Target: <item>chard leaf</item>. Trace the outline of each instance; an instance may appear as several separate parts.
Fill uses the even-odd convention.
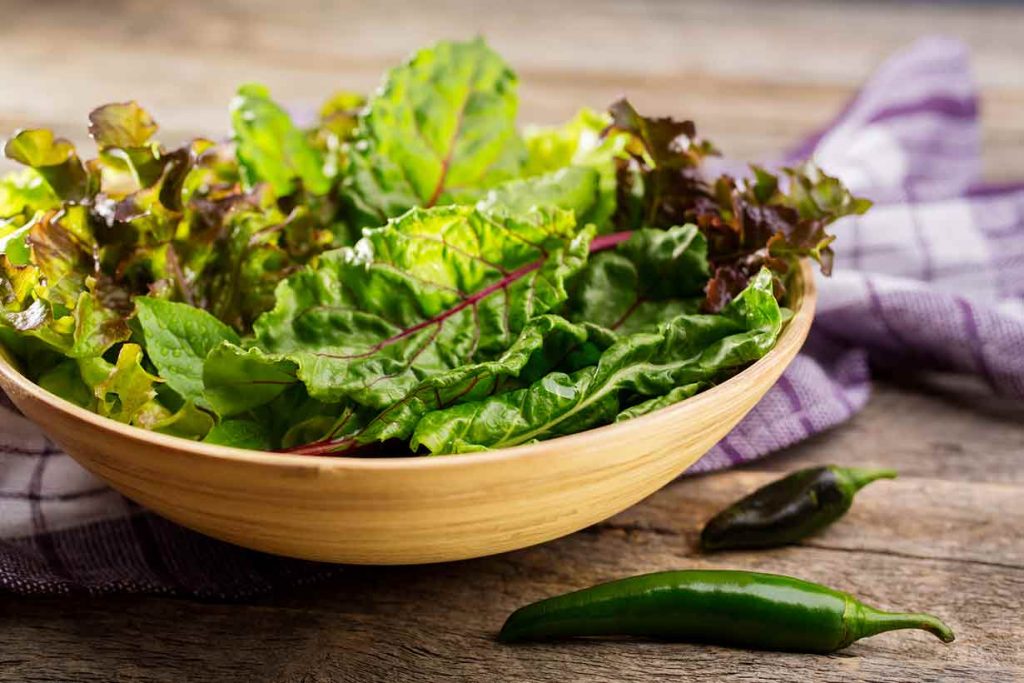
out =
[[[274,440],[283,449],[294,450],[303,444],[316,443],[334,440],[361,429],[372,415],[373,411],[351,404],[344,406],[337,403],[325,403],[311,398],[300,384],[288,389],[267,406],[255,413],[268,415]]]
[[[622,411],[615,418],[615,422],[621,422],[650,413],[678,402],[694,395],[706,387],[704,383],[696,382],[674,388],[665,395],[646,400]]]
[[[138,297],[135,301],[137,319],[147,354],[168,386],[182,398],[202,407],[208,407],[209,403],[204,393],[203,372],[204,361],[211,351],[225,342],[236,344],[240,341],[238,336],[231,328],[204,311],[184,304],[148,297]]]
[[[379,229],[368,230],[357,245],[322,254],[316,268],[298,272],[278,287],[276,307],[256,321],[255,330],[260,347],[294,361],[311,397],[327,402],[351,401],[381,410],[401,399],[423,379],[459,366],[494,359],[510,347],[531,318],[545,313],[566,300],[565,279],[585,264],[591,232],[576,228],[571,212],[540,208],[520,217],[489,213],[468,207],[452,206],[413,210]]]
[[[693,296],[699,294],[709,274],[707,259],[707,242],[695,225],[688,224],[681,226],[675,226],[665,230],[643,229],[636,231],[632,236],[617,247],[617,252],[627,258],[645,278],[641,286],[641,295],[657,300]]]
[[[526,213],[534,207],[553,207],[573,211],[579,225],[588,224],[592,211],[599,202],[600,177],[597,171],[583,167],[568,167],[550,173],[530,178],[519,179],[507,182],[490,191],[477,205],[484,210],[503,209],[512,214]]]
[[[244,182],[250,187],[259,182],[267,182],[278,196],[288,195],[296,190],[297,182],[301,182],[304,188],[315,194],[325,194],[330,188],[330,180],[324,172],[324,159],[320,153],[294,124],[287,112],[271,99],[266,87],[255,84],[241,86],[231,104],[231,118],[237,155]]]
[[[475,202],[489,188],[520,175],[525,157],[525,148],[515,129],[517,79],[506,63],[479,39],[468,42],[441,42],[414,55],[409,62],[390,71],[378,93],[371,100],[361,118],[350,149],[350,194],[360,225],[379,225],[413,207]]]
[[[223,416],[234,416],[270,402],[298,380],[296,376],[297,365],[292,361],[265,353],[258,348],[243,349],[234,343],[226,342],[214,347],[204,361],[202,376],[206,398],[217,413]]]
[[[203,440],[207,443],[256,450],[267,450],[272,447],[272,443],[266,430],[261,424],[253,420],[243,419],[234,419],[223,421],[211,429]]]
[[[310,443],[309,439],[299,441],[303,446],[291,450],[304,453],[338,453],[367,444],[395,439],[408,440],[421,417],[431,411],[464,402],[476,401],[520,383],[529,384],[565,361],[588,341],[588,332],[585,327],[571,324],[563,318],[553,315],[542,315],[531,320],[510,348],[495,360],[457,366],[423,380],[400,400],[385,409],[364,424],[353,423],[344,425],[344,429],[334,429],[330,438]]]
[[[702,289],[709,276],[706,241],[695,225],[674,226],[667,230],[643,229],[635,232],[615,250],[594,255],[582,273],[572,281],[569,305],[572,320],[590,322],[621,334],[627,334],[656,327],[659,323],[681,314],[696,312],[703,294]]]
[[[683,315],[661,324],[654,333],[638,333],[620,339],[602,354],[597,364],[571,373],[552,372],[530,386],[475,402],[468,402],[428,414],[419,421],[411,440],[412,448],[425,447],[432,453],[453,453],[517,445],[585,429],[595,425],[612,421],[623,409],[624,402],[638,403],[670,394],[672,390],[690,384],[712,381],[761,357],[773,347],[781,328],[782,315],[772,292],[772,276],[766,269],[750,282],[750,286],[717,315]]]

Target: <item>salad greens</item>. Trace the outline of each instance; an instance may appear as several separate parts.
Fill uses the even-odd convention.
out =
[[[749,177],[708,177],[703,161],[716,152],[689,121],[644,117],[623,99],[604,113],[585,109],[562,126],[516,128],[517,78],[482,40],[437,43],[388,73],[372,97],[342,92],[330,97],[311,126],[300,128],[262,85],[243,85],[230,105],[232,136],[225,142],[197,139],[173,149],[154,141],[158,125],[136,102],[105,104],[88,117],[97,156],[84,160],[72,144],[44,129],[18,131],[5,145],[5,155],[28,168],[0,179],[0,340],[31,380],[76,404],[126,424],[211,443],[316,454],[454,453],[517,445],[636,417],[680,401],[733,375],[772,349],[789,314],[784,307],[788,277],[799,258],[812,257],[828,272],[832,259],[827,225],[870,206],[812,165],[770,171],[754,166]]]

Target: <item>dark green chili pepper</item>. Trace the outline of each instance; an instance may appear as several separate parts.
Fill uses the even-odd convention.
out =
[[[800,470],[758,489],[721,512],[708,522],[702,532],[700,541],[702,549],[710,550],[771,547],[795,542],[828,526],[847,512],[857,491],[869,483],[881,478],[896,478],[897,472],[890,469],[874,470],[825,466]]]
[[[932,615],[884,612],[863,604],[851,595],[816,584],[785,576],[738,571],[693,570],[656,573],[619,580],[537,602],[517,610],[508,618],[498,637],[503,643],[582,636],[623,635],[764,649],[825,653],[844,648],[860,638],[898,629],[924,629],[946,642],[954,641],[954,633],[941,621]]]

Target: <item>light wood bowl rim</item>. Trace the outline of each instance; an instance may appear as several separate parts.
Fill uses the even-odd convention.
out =
[[[697,412],[751,374],[785,356],[793,344],[801,346],[812,323],[817,301],[817,290],[811,263],[805,258],[792,284],[803,284],[790,293],[794,314],[781,333],[774,348],[763,357],[726,381],[683,401],[637,418],[531,444],[480,452],[423,456],[391,456],[364,458],[345,456],[290,454],[215,445],[159,433],[124,424],[85,409],[47,391],[24,376],[15,366],[6,349],[0,344],[0,379],[53,410],[73,417],[98,430],[173,451],[185,456],[266,466],[281,465],[293,470],[297,468],[344,470],[425,470],[429,468],[452,468],[529,458],[533,456],[551,457],[551,450],[558,447],[568,450],[616,430],[643,430],[659,421],[680,419],[690,412]]]

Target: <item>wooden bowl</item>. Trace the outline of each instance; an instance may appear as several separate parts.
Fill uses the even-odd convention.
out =
[[[89,412],[46,392],[20,374],[5,355],[0,364],[0,385],[19,408],[79,463],[129,498],[171,520],[211,536],[254,549],[300,558],[347,563],[390,564],[434,562],[471,558],[517,549],[560,537],[600,521],[640,501],[682,473],[731,430],[775,382],[800,349],[811,325],[816,301],[813,274],[805,262],[792,285],[794,315],[772,352],[728,381],[683,402],[633,420],[535,444],[483,453],[434,457],[359,458],[278,454],[204,444],[131,427]]]

